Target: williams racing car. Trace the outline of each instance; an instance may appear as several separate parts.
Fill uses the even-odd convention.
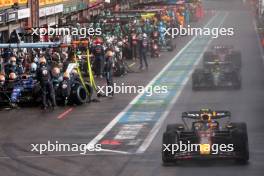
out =
[[[212,63],[208,64],[202,69],[199,68],[194,71],[192,75],[192,88],[193,90],[212,89],[227,88],[240,89],[241,87],[241,77],[240,70],[233,66],[234,65],[229,63],[223,62],[210,62]]]
[[[207,109],[203,109],[199,111],[182,112],[182,118],[183,124],[171,124],[167,125],[167,129],[163,134],[162,159],[164,164],[174,163],[180,160],[201,159],[213,159],[217,158],[226,159],[231,159],[243,164],[247,163],[249,159],[249,149],[248,142],[247,127],[245,123],[236,123],[230,122],[231,117],[231,113],[228,111],[214,111]],[[185,148],[183,147],[185,144]]]
[[[25,74],[17,77],[15,73],[10,73],[8,80],[2,75],[0,75],[0,107],[10,106],[15,107],[28,104],[37,105],[41,103],[41,87],[39,81],[33,75],[29,75]],[[89,83],[84,80],[83,84],[78,75],[74,69],[76,68],[76,63],[70,63],[66,71],[63,75],[58,76],[58,79],[53,79],[53,83],[55,91],[56,99],[57,103],[61,105],[72,104],[81,105],[91,101],[91,97],[93,93],[93,90]]]
[[[14,107],[18,105],[19,104],[23,104],[32,102],[33,103],[40,102],[40,86],[36,79],[33,78],[33,76],[25,75],[20,76],[22,77],[17,77],[15,73],[11,73],[9,76],[9,79],[6,80],[4,76],[0,75],[1,78],[0,83],[0,106],[9,106]]]
[[[204,66],[205,66],[211,62],[219,61],[220,62],[228,62],[232,63],[234,67],[239,68],[241,68],[242,64],[241,53],[240,51],[234,50],[234,48],[235,47],[226,45],[220,46],[217,45],[212,47],[211,51],[206,51],[203,56],[203,62]]]

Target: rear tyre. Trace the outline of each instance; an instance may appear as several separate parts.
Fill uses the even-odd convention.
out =
[[[88,98],[87,92],[86,92],[85,88],[81,85],[75,85],[77,86],[73,87],[72,93],[71,98],[72,96],[72,102],[77,105],[81,105],[86,103]]]
[[[117,63],[116,61],[115,66],[113,70],[113,72],[114,76],[119,77],[123,75],[125,71],[125,67],[121,64],[118,62]]]
[[[229,57],[226,59],[229,59],[233,64],[236,68],[240,69],[242,66],[242,59],[241,52],[239,51],[232,51],[232,53],[226,57]]]
[[[248,140],[247,127],[245,123],[232,123],[233,128],[234,128],[232,132],[232,139],[234,143],[234,150],[236,154],[237,158],[236,160],[238,163],[245,164],[248,162],[249,158],[249,149]]]

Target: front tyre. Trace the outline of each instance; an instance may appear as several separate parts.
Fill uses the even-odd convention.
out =
[[[178,140],[178,137],[176,133],[172,132],[165,132],[163,135],[163,137],[162,142],[163,140],[162,147],[162,160],[164,165],[172,163],[175,163],[177,160],[176,159],[172,153],[172,151],[168,151],[164,145],[170,145],[177,144]],[[170,148],[171,150],[171,147]]]

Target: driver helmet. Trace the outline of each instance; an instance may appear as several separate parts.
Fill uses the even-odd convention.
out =
[[[204,120],[206,122],[211,120],[211,114],[207,113],[203,113],[205,114],[201,114],[201,118],[203,122]]]
[[[218,62],[216,62],[214,66],[214,71],[219,71],[220,69],[220,63]]]
[[[211,118],[212,114],[210,109],[204,109],[200,110],[201,112],[201,120],[206,122],[211,120]]]

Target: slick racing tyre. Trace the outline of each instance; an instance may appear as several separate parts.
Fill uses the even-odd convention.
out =
[[[248,162],[249,158],[249,149],[248,140],[247,127],[245,123],[232,123],[231,125],[233,126],[233,130],[231,134],[232,135],[232,139],[234,146],[234,150],[236,154],[236,161],[242,164],[244,164]]]
[[[175,163],[177,161],[173,154],[172,155],[172,151],[168,151],[164,145],[169,145],[178,144],[178,140],[179,141],[177,133],[173,132],[169,131],[171,132],[166,132],[163,134],[162,145],[162,160],[164,165],[172,163]],[[171,147],[170,148],[171,150]]]
[[[231,62],[232,62],[232,63],[236,68],[240,69],[242,66],[242,61],[241,52],[239,51],[231,51],[233,52],[229,55],[227,55],[227,59]]]
[[[74,87],[73,87],[71,95],[72,102],[77,105],[81,105],[86,103],[88,98],[88,97],[87,93],[85,89],[82,85],[78,84]]]
[[[175,47],[174,46],[172,40],[171,39],[167,41],[167,50],[171,52],[173,51]]]
[[[114,76],[118,77],[122,76],[125,72],[125,67],[121,64],[119,62],[115,62],[115,67],[114,65],[113,72]]]
[[[234,89],[238,90],[241,89],[242,83],[241,76],[238,72],[234,72],[233,75],[233,79]]]

